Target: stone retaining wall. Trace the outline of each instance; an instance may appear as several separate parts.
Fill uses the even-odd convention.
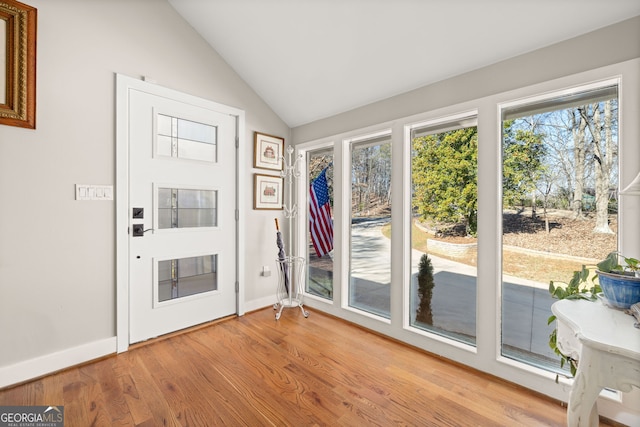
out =
[[[472,260],[477,259],[477,243],[464,244],[452,243],[431,239],[427,239],[427,252],[447,256],[453,258]],[[548,257],[556,259],[561,259],[578,262],[588,265],[595,265],[599,260],[587,258],[547,252],[537,251],[529,249],[506,245],[502,248],[506,251],[516,252],[541,257]]]
[[[462,244],[450,243],[442,241],[430,239],[427,239],[427,249],[429,253],[444,255],[450,257],[456,258],[473,259],[477,259],[477,243]]]

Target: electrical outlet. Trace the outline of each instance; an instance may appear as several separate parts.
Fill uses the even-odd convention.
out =
[[[268,266],[263,266],[261,274],[264,277],[269,277],[271,274],[270,267]]]

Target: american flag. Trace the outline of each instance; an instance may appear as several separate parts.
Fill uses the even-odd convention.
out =
[[[309,214],[309,225],[312,243],[319,258],[333,250],[333,225],[330,208],[327,179],[326,178],[326,167],[311,184],[310,189]]]

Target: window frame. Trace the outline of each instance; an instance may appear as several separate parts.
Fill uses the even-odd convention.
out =
[[[297,231],[293,237],[297,239],[293,242],[298,254],[306,259],[309,235],[309,186],[311,185],[307,161],[308,154],[318,151],[332,151],[334,156],[334,191],[338,190],[338,186],[335,182],[338,178],[337,167],[335,161],[335,154],[336,148],[333,139],[322,140],[296,146],[297,151],[297,155],[302,157],[304,161],[300,163],[300,177],[297,181],[295,199],[300,207],[298,211],[300,219],[297,225]],[[333,295],[331,299],[312,294],[306,292],[307,285],[303,286],[305,290],[304,295],[305,300],[310,300],[325,306],[325,309],[334,305],[336,300],[336,294],[340,296],[340,287],[341,279],[339,274],[333,274]],[[336,267],[336,262],[338,255],[341,251],[337,239],[339,236],[337,224],[334,223],[334,271],[338,271]],[[335,207],[338,195],[334,192],[334,208],[332,212],[335,218],[337,215]],[[308,269],[306,269],[305,276],[308,281]]]
[[[304,217],[298,229],[298,241],[293,243],[300,249],[301,256],[306,258],[309,254],[308,243],[310,238],[309,221],[309,194],[311,182],[309,175],[309,156],[315,153],[322,152],[330,153],[335,159],[334,144],[333,140],[319,144],[315,144],[305,147],[298,147],[298,155],[304,160],[300,169],[302,179],[300,179],[301,185],[298,186],[298,191],[296,200],[303,200],[302,205],[304,208],[299,210],[300,213],[304,212]],[[307,267],[305,271],[306,282],[304,288],[305,298],[308,297],[316,300],[333,304],[335,300],[336,288],[336,282],[341,283],[337,276],[332,274],[332,298],[327,298],[307,292],[309,277],[309,263],[307,258]],[[332,259],[333,271],[335,271],[335,255],[338,250],[338,246],[335,242],[335,223],[334,225],[334,259]],[[332,206],[332,213],[335,217],[335,208]],[[334,165],[334,187],[335,185],[335,167]],[[336,196],[334,193],[334,206]],[[305,232],[300,232],[303,228]]]
[[[367,119],[360,117],[360,128],[346,131],[344,120],[335,123],[338,133],[331,133],[331,123],[326,123],[328,131],[322,138],[296,141],[294,129],[294,142],[300,148],[326,141],[337,141],[334,148],[334,165],[343,175],[349,171],[345,166],[346,153],[342,141],[375,129],[391,128],[393,165],[392,180],[394,217],[392,221],[394,232],[392,240],[392,283],[402,282],[402,286],[391,293],[391,318],[388,324],[342,308],[338,294],[340,285],[336,282],[335,304],[330,306],[309,301],[307,305],[405,343],[523,386],[554,399],[567,402],[572,381],[549,371],[523,364],[500,356],[502,260],[501,234],[502,182],[501,138],[502,118],[498,107],[546,95],[618,81],[619,129],[619,170],[621,188],[629,184],[637,174],[640,164],[640,126],[637,120],[640,103],[635,91],[640,85],[640,58],[539,82],[524,79],[525,85],[471,99],[456,98],[456,102],[449,105],[441,99],[420,102],[410,99],[410,107],[422,112],[397,118],[392,113],[368,114],[373,106],[362,111],[371,120],[393,116],[393,121],[366,126]],[[471,350],[433,336],[413,331],[409,327],[408,295],[411,259],[410,245],[404,243],[410,238],[409,208],[411,175],[409,168],[411,154],[407,142],[410,138],[410,127],[420,122],[432,121],[453,114],[474,109],[478,110],[478,227],[483,231],[478,243],[478,285],[477,312],[477,348]],[[627,253],[640,252],[640,223],[634,220],[640,201],[630,197],[619,197],[619,226],[626,231],[619,234],[618,246]],[[342,207],[349,202],[342,187],[350,183],[335,176],[335,222],[337,255],[335,267],[336,277],[344,276],[345,232],[349,232]],[[600,414],[620,421],[637,412],[633,407],[634,397],[625,392],[622,396],[604,393],[599,403]],[[381,102],[380,109],[389,105]],[[322,133],[315,128],[311,133]],[[430,106],[420,110],[420,105]]]
[[[533,106],[539,106],[563,98],[569,98],[613,87],[617,87],[617,98],[620,106],[621,87],[621,79],[618,77],[575,85],[503,102],[497,104],[497,119],[499,120],[500,138],[499,162],[501,178],[503,171],[503,152],[502,148],[503,140],[503,122],[515,115],[512,111]],[[503,354],[502,339],[498,339],[496,345],[496,361],[506,365],[520,368],[528,371],[533,369],[533,373],[540,371],[546,372],[547,370],[510,357]],[[496,336],[500,337],[502,333],[502,318],[503,308],[502,304],[503,298],[502,292],[504,283],[503,262],[503,241],[501,236],[498,243],[500,250],[499,260],[500,276],[498,295],[499,299],[498,303],[499,309],[498,313],[500,317],[497,327]],[[500,213],[503,211],[503,188],[500,184],[499,191]],[[620,151],[622,145],[622,140],[620,136],[621,125],[619,124],[618,146]],[[502,213],[499,217],[499,230],[502,236],[503,225],[502,220]],[[617,251],[621,249],[620,241],[621,233],[618,233]],[[618,169],[620,172],[621,162],[621,157],[618,153]],[[607,394],[614,396],[618,393],[611,391]],[[512,113],[504,113],[509,109]],[[622,212],[620,206],[618,212]],[[570,103],[563,103],[559,105]]]
[[[451,337],[412,325],[410,318],[414,314],[411,310],[412,261],[411,250],[412,232],[411,228],[412,216],[412,163],[413,159],[412,150],[413,139],[418,137],[436,134],[454,130],[462,129],[478,125],[478,108],[463,110],[411,123],[404,126],[404,152],[407,157],[404,162],[404,167],[408,172],[406,189],[404,188],[406,199],[405,207],[409,219],[405,218],[407,225],[403,231],[405,237],[403,244],[407,247],[406,252],[408,259],[405,264],[405,273],[403,283],[404,290],[403,297],[403,328],[409,332],[418,334],[439,342],[473,353],[477,353],[478,319],[479,315],[477,299],[476,297],[476,330],[475,335],[476,341],[474,345],[460,341]],[[477,272],[476,277],[476,289],[479,289],[478,276]],[[414,134],[418,130],[427,130],[419,135]]]
[[[345,241],[348,242],[344,251],[344,259],[346,268],[341,271],[342,279],[342,290],[341,294],[346,296],[340,300],[342,308],[355,313],[386,324],[390,324],[392,314],[390,309],[389,319],[382,315],[373,313],[357,307],[350,305],[351,268],[352,262],[351,252],[352,244],[351,238],[352,234],[351,226],[353,217],[351,208],[352,198],[352,192],[351,177],[353,164],[352,163],[352,155],[354,145],[360,145],[369,143],[374,144],[388,139],[390,145],[392,161],[391,168],[391,181],[393,184],[393,133],[391,128],[386,128],[372,132],[364,132],[342,140],[341,143],[343,150],[344,162],[345,166],[343,179],[345,196],[343,200],[342,210],[345,220]],[[390,259],[390,270],[394,269]],[[392,215],[391,222],[393,222],[393,206],[392,209]],[[393,280],[391,280],[390,287],[392,287]]]

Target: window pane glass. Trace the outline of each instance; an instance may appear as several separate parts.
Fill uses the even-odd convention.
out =
[[[310,294],[331,300],[333,299],[333,251],[323,254],[326,249],[323,245],[325,241],[333,240],[333,236],[328,236],[329,231],[319,216],[312,221],[308,221],[309,227],[307,251],[308,267],[308,278],[305,291]],[[315,179],[319,177],[322,171],[326,170],[324,177],[327,184],[326,188],[327,214],[329,218],[325,216],[325,220],[333,222],[333,169],[332,165],[333,159],[333,149],[310,152],[307,156],[308,168],[308,181],[312,184]],[[313,208],[310,204],[308,214],[311,218]],[[322,242],[316,240],[317,251],[314,245],[314,239],[324,239]],[[313,222],[317,220],[317,225]]]
[[[217,191],[213,190],[181,189],[171,188],[158,188],[158,225],[159,229],[174,228],[207,227],[212,227],[217,226]]]
[[[554,301],[548,291],[550,280],[556,284],[570,281],[574,270],[580,270],[583,264],[592,265],[617,249],[618,133],[618,110],[616,86],[503,110],[503,160],[502,289],[502,355],[554,371],[560,371],[559,359],[548,346],[549,335],[556,325],[546,325]]]
[[[178,196],[174,191],[174,189],[166,188],[158,188],[158,224],[159,229],[174,228],[173,223],[173,219],[176,215],[177,201],[173,198]]]
[[[180,138],[178,140],[178,153],[177,157],[184,159],[199,160],[203,160],[215,162],[216,158],[216,145],[212,145]]]
[[[173,136],[172,131],[173,126],[172,125],[173,119],[169,116],[161,114],[158,114],[157,119],[158,134],[169,137]]]
[[[351,147],[351,216],[349,306],[388,318],[390,317],[391,255],[390,242],[391,202],[391,147],[390,136],[379,139],[353,143]]]
[[[213,162],[217,162],[217,127],[165,115],[158,113],[157,120],[157,133],[156,142],[158,155],[166,156],[184,159],[208,161]]]
[[[212,126],[183,119],[177,119],[177,125],[178,137],[184,139],[200,142],[207,144],[216,144],[216,128]]]
[[[207,255],[205,256],[193,257],[161,261],[158,262],[158,298],[160,302],[206,292],[212,291],[217,289],[217,255]]]
[[[158,135],[157,138],[157,154],[163,156],[172,156],[172,139],[170,136]]]
[[[410,324],[415,327],[472,345],[476,344],[477,232],[477,131],[474,117],[464,120],[413,130],[412,135],[412,240],[412,276],[410,294]],[[467,122],[474,123],[470,127]]]
[[[200,208],[211,209],[215,207],[215,191],[207,190],[198,190],[182,189],[178,191],[178,205],[182,208]]]

